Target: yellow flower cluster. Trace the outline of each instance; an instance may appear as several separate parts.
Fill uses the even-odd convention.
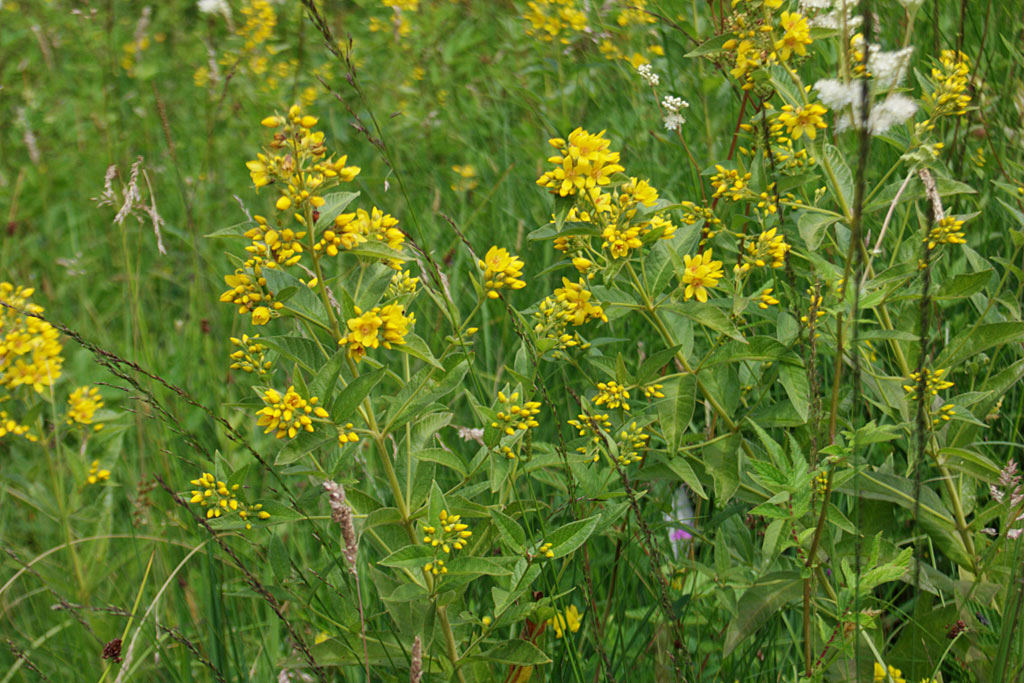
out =
[[[624,169],[619,163],[619,153],[609,151],[610,141],[604,137],[605,130],[593,135],[582,128],[577,128],[566,138],[552,138],[548,142],[559,152],[547,160],[557,167],[541,175],[537,181],[538,185],[551,189],[553,193],[563,197],[574,195],[581,191],[609,184],[611,175]]]
[[[700,303],[705,303],[708,297],[707,289],[716,287],[723,275],[721,261],[712,260],[712,248],[696,256],[684,255],[684,270],[682,282],[685,286],[684,295],[684,301],[695,297]]]
[[[515,289],[520,289],[526,286],[525,281],[521,279],[524,262],[503,248],[492,246],[485,255],[484,259],[478,261],[479,267],[484,270],[484,285],[489,298],[496,299],[499,295],[497,290],[504,288]]]
[[[376,307],[365,312],[358,307],[353,308],[358,317],[349,319],[346,324],[348,333],[339,340],[339,345],[347,345],[350,356],[358,362],[365,356],[367,349],[375,349],[382,345],[387,349],[391,349],[393,345],[405,344],[405,338],[409,333],[409,329],[415,322],[415,316],[411,313],[406,316],[403,304],[389,304],[382,307]]]
[[[246,251],[259,258],[261,263],[265,262],[267,268],[273,268],[278,264],[286,266],[295,265],[301,258],[304,249],[301,241],[308,233],[304,230],[295,231],[290,228],[279,230],[275,229],[269,225],[266,218],[260,215],[254,215],[257,225],[245,232],[245,236],[253,242],[246,247]]]
[[[14,390],[21,386],[30,387],[39,394],[52,385],[61,376],[63,363],[62,348],[58,332],[51,324],[31,315],[24,315],[20,311],[30,314],[41,314],[45,309],[29,300],[35,289],[15,286],[7,282],[0,282],[0,302],[6,305],[0,308],[0,388]]]
[[[478,186],[477,178],[478,174],[476,168],[472,165],[453,165],[452,170],[457,174],[458,178],[456,182],[451,185],[451,189],[456,192],[468,192],[474,189]]]
[[[579,33],[587,30],[587,17],[579,8],[577,0],[531,0],[527,5],[527,11],[521,16],[530,23],[526,30],[527,34],[546,42],[557,40],[563,44],[568,44],[572,33]]]
[[[566,330],[569,320],[569,309],[567,304],[549,296],[540,303],[537,311],[532,315],[535,321],[534,330],[538,336],[544,338],[554,350],[553,356],[558,359],[566,349],[579,346],[582,350],[590,346],[583,342],[578,333],[569,334]]]
[[[630,397],[629,391],[623,386],[614,381],[602,382],[597,384],[598,394],[591,400],[595,406],[605,405],[608,409],[615,409],[620,407],[627,412],[631,409],[628,400]]]
[[[617,458],[618,463],[623,466],[627,466],[632,463],[641,461],[644,457],[639,453],[645,449],[650,440],[650,436],[641,429],[634,420],[628,427],[620,432],[619,452]]]
[[[778,299],[772,296],[773,288],[765,288],[759,296],[759,301],[758,306],[763,309],[767,309],[770,305],[777,305],[780,303]]]
[[[252,314],[252,323],[257,326],[264,325],[270,320],[272,310],[278,310],[283,307],[283,303],[273,301],[273,295],[267,287],[267,281],[259,264],[254,264],[252,275],[243,268],[236,269],[235,274],[223,276],[225,281],[229,288],[220,295],[220,301],[237,305],[239,315]]]
[[[934,86],[933,92],[924,96],[924,102],[932,107],[931,118],[943,116],[963,116],[971,101],[971,96],[967,93],[970,71],[970,61],[968,56],[956,50],[942,50],[940,57],[940,65],[932,69],[931,76]]]
[[[70,395],[68,401],[68,411],[66,419],[67,424],[74,424],[91,425],[96,411],[102,408],[104,404],[98,389],[94,387],[84,386],[75,389]],[[103,428],[103,424],[97,424],[92,428],[98,432]]]
[[[589,448],[596,448],[600,446],[603,440],[601,432],[610,433],[612,429],[609,414],[599,414],[589,415],[581,413],[576,420],[568,420],[567,424],[575,429],[580,437],[591,435],[588,446],[577,447],[576,451],[584,454],[588,453]],[[596,463],[600,460],[600,453],[595,450],[592,456],[592,461]]]
[[[419,282],[419,278],[411,276],[407,271],[401,270],[397,270],[392,277],[384,297],[391,299],[401,296],[415,293]]]
[[[539,414],[541,403],[533,401],[519,403],[519,392],[513,392],[510,396],[499,390],[497,399],[503,408],[496,413],[496,421],[491,423],[492,428],[500,429],[507,435],[512,436],[518,431],[524,431],[538,426],[535,416]]]
[[[785,263],[787,253],[791,250],[791,246],[786,242],[784,236],[778,233],[778,229],[774,227],[766,231],[762,231],[755,240],[747,241],[743,258],[744,263],[737,268],[742,272],[747,272],[752,266],[763,267],[781,268]]]
[[[926,394],[933,396],[937,396],[939,392],[953,387],[954,383],[943,379],[946,369],[940,369],[933,371],[925,367],[922,371],[924,375],[925,387]],[[902,386],[907,393],[910,399],[915,400],[919,400],[919,384],[921,380],[921,373],[915,372],[910,374],[910,383]]]
[[[581,616],[578,610],[574,605],[571,605],[561,613],[557,613],[546,622],[555,632],[557,638],[562,638],[565,632],[577,633],[581,625]]]
[[[805,133],[810,140],[816,139],[818,129],[823,129],[827,127],[823,117],[828,111],[823,105],[812,103],[794,108],[791,104],[784,105],[777,119],[786,127],[788,134],[795,140],[799,140]]]
[[[4,410],[0,410],[0,438],[10,434],[17,436],[23,436],[28,440],[33,442],[38,440],[38,437],[30,433],[30,429],[28,425],[22,424],[17,421]]]
[[[439,513],[438,520],[438,526],[428,525],[423,526],[424,535],[423,542],[436,549],[441,549],[447,556],[454,550],[460,550],[464,548],[472,534],[467,525],[461,521],[461,515],[451,515],[443,508]],[[444,562],[436,557],[424,565],[424,570],[430,572],[435,575],[447,573]]]
[[[263,521],[269,518],[270,514],[262,509],[262,504],[249,505],[238,499],[237,493],[240,488],[240,484],[235,484],[229,487],[225,482],[218,480],[210,473],[206,472],[191,482],[197,489],[191,491],[192,496],[189,502],[200,506],[206,509],[205,517],[209,519],[218,518],[231,513],[236,513],[245,523],[245,529],[252,529],[250,520],[253,516]]]
[[[86,484],[91,485],[103,482],[109,480],[111,473],[108,469],[102,469],[98,460],[93,460],[86,478]]]
[[[888,682],[891,678],[893,683],[907,683],[900,669],[892,666],[885,667],[875,661],[873,672],[874,683],[879,683]]]
[[[781,61],[788,61],[793,53],[800,56],[807,56],[806,46],[811,44],[810,31],[806,18],[799,13],[783,11],[780,17],[780,27],[784,32],[781,38],[774,42],[774,47]]]
[[[647,4],[646,0],[631,0],[627,7],[620,12],[616,19],[616,23],[620,26],[625,27],[632,25],[641,25],[654,23],[658,20],[654,16],[646,11]]]
[[[961,229],[963,225],[963,221],[958,219],[953,216],[946,216],[939,221],[929,232],[925,240],[928,250],[934,249],[938,244],[966,244],[965,234]]]
[[[294,386],[290,386],[284,394],[272,388],[265,389],[261,397],[266,406],[258,411],[258,426],[265,427],[264,433],[269,433],[276,430],[276,438],[295,438],[301,431],[314,432],[312,416],[323,419],[330,417],[326,410],[316,405],[320,399],[314,396],[307,400],[302,398],[295,390]]]
[[[554,289],[554,294],[557,301],[564,305],[566,320],[570,322],[575,326],[579,326],[589,321],[599,319],[608,322],[602,306],[591,302],[592,292],[585,288],[585,283],[581,278],[576,284],[562,277],[563,287]]]
[[[733,201],[738,201],[744,198],[749,191],[747,184],[751,178],[751,173],[741,173],[734,169],[727,169],[720,165],[715,164],[716,173],[711,176],[710,182],[715,191],[712,197],[717,198],[723,196]]]
[[[247,373],[256,373],[261,376],[266,374],[272,367],[272,363],[265,359],[266,346],[256,341],[260,338],[258,334],[251,336],[243,334],[241,338],[231,337],[230,342],[239,349],[229,354],[232,361],[230,368],[241,370]]]

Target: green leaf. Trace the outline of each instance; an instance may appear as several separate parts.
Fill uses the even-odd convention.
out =
[[[550,658],[540,649],[528,641],[520,639],[516,639],[501,644],[482,653],[479,658],[485,661],[513,665],[534,666],[551,662]]]
[[[317,449],[337,440],[336,432],[325,436],[324,429],[320,424],[315,426],[322,427],[311,433],[303,431],[294,438],[289,440],[279,452],[273,463],[277,466],[287,465],[295,462]]]
[[[983,290],[989,282],[994,271],[990,269],[979,272],[959,274],[944,282],[939,291],[933,298],[938,299],[956,299],[965,298]]]
[[[396,259],[400,261],[405,261],[406,257],[400,250],[393,249],[382,242],[377,240],[371,240],[366,242],[360,243],[357,247],[345,250],[345,253],[376,259]]]
[[[347,350],[343,348],[337,350],[333,357],[318,370],[316,375],[309,385],[310,396],[315,396],[325,402],[329,401],[333,395],[334,387],[346,361]]]
[[[398,568],[421,568],[434,557],[434,549],[424,545],[408,545],[392,553],[386,557],[378,561],[379,565]]]
[[[596,236],[600,234],[600,229],[591,223],[571,222],[563,223],[561,230],[553,223],[546,224],[534,230],[527,235],[527,241],[540,241],[552,239],[565,236]]]
[[[803,212],[797,220],[798,231],[808,249],[812,251],[817,250],[821,242],[827,227],[842,219],[842,216],[825,214],[814,212]]]
[[[801,358],[793,351],[780,343],[775,338],[764,336],[755,336],[741,342],[735,341],[727,342],[709,358],[703,367],[709,367],[717,364],[743,361],[764,362],[774,362],[778,361],[802,366]]]
[[[434,462],[450,469],[456,472],[464,478],[468,475],[468,471],[465,464],[459,455],[451,451],[439,448],[422,449],[414,451],[415,456],[418,460],[425,461]]]
[[[312,375],[327,359],[316,341],[303,337],[289,336],[261,337],[258,342],[278,352],[280,356],[298,364],[302,369]]]
[[[993,347],[1012,342],[1024,341],[1024,322],[1001,322],[981,325],[959,335],[949,342],[937,358],[934,367],[939,368],[950,368],[954,367],[966,359]]]
[[[257,224],[253,221],[244,221],[230,226],[219,229],[203,236],[207,238],[246,238],[244,233]]]
[[[520,525],[512,518],[495,508],[491,508],[489,511],[491,518],[502,540],[508,545],[511,552],[518,554],[525,552],[526,536]]]
[[[672,452],[678,451],[681,438],[686,431],[693,414],[696,402],[696,389],[697,381],[695,375],[688,374],[680,377],[676,385],[675,403],[670,427]]]
[[[829,177],[828,181],[837,198],[842,197],[841,205],[852,207],[853,203],[853,175],[841,152],[835,146],[825,143],[825,157],[835,176],[835,185]]]
[[[359,196],[360,192],[335,192],[324,196],[325,204],[319,208],[319,217],[315,224],[315,231],[318,235],[325,229],[332,226],[336,217],[341,214],[347,206]]]
[[[724,33],[708,40],[703,43],[695,49],[686,54],[685,57],[692,58],[719,53],[724,51],[724,44],[730,40],[735,39],[735,35],[731,33]]]
[[[563,557],[574,551],[584,543],[594,531],[600,519],[600,514],[588,518],[572,522],[552,531],[546,536],[545,541],[552,544],[552,550],[556,557]]]
[[[692,467],[682,455],[666,459],[666,464],[672,472],[676,474],[691,490],[702,498],[707,500],[708,496]]]
[[[757,632],[774,615],[789,603],[802,597],[802,580],[798,571],[786,571],[770,573],[764,576],[756,583],[745,591],[738,601],[736,617],[729,623],[724,641],[722,656],[726,657],[742,642]]]
[[[502,576],[511,575],[512,571],[493,561],[485,558],[471,557],[456,557],[445,563],[450,575],[467,575],[480,576],[484,575],[495,576]]]
[[[806,372],[803,367],[783,363],[778,366],[780,380],[797,414],[806,422],[809,416],[810,404],[810,390]]]
[[[656,378],[660,370],[667,364],[671,362],[680,348],[678,345],[668,349],[664,349],[654,353],[644,360],[637,373],[636,379],[637,383],[643,385]]]
[[[398,351],[405,353],[424,361],[439,369],[444,370],[444,366],[436,359],[423,339],[414,333],[409,333],[406,337],[404,344],[394,345],[393,348]]]
[[[331,417],[334,422],[343,424],[349,421],[356,412],[358,407],[373,387],[379,383],[386,373],[384,368],[378,369],[361,375],[350,382],[339,393],[330,411]]]
[[[743,335],[736,327],[734,323],[724,311],[708,302],[703,304],[692,300],[692,302],[676,303],[665,305],[663,309],[686,317],[710,329],[721,333],[739,342],[745,342]]]
[[[270,539],[267,551],[268,561],[272,569],[275,578],[278,582],[282,582],[287,578],[290,573],[290,567],[287,548],[278,534],[274,534]]]

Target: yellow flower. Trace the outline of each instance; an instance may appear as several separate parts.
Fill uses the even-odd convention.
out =
[[[603,137],[604,131],[594,135],[581,128],[576,128],[569,136],[567,141],[561,138],[552,138],[549,142],[559,153],[547,160],[557,167],[543,174],[537,181],[538,185],[549,188],[560,196],[570,196],[582,191],[609,184],[612,173],[620,172],[625,169],[619,164],[619,152],[609,152],[610,141]]]
[[[784,265],[786,254],[790,251],[791,247],[785,240],[784,236],[777,233],[777,228],[774,228],[761,232],[756,240],[747,242],[745,248],[744,261],[758,267],[764,267],[769,264],[773,268],[779,268]]]
[[[607,248],[615,259],[628,256],[630,250],[639,249],[642,245],[640,238],[640,227],[630,227],[623,230],[614,225],[609,225],[603,230],[602,235],[604,240],[602,247]]]
[[[109,470],[100,468],[98,460],[93,460],[91,464],[89,472],[86,479],[87,484],[91,485],[109,480],[111,472]]]
[[[623,386],[614,381],[597,383],[599,393],[591,400],[595,406],[606,405],[608,409],[613,409],[621,407],[626,411],[631,410],[628,401],[630,397],[629,391]]]
[[[929,250],[933,249],[939,244],[966,244],[965,233],[959,229],[963,226],[963,221],[958,219],[953,216],[946,216],[939,221],[930,231],[925,241]]]
[[[357,317],[347,320],[347,326],[350,331],[346,338],[349,343],[354,343],[366,348],[375,348],[379,347],[378,331],[383,322],[376,309],[364,313],[356,306]]]
[[[503,408],[496,413],[496,420],[490,424],[494,428],[501,429],[506,435],[511,436],[516,434],[517,430],[522,431],[537,427],[539,423],[534,418],[540,411],[541,403],[533,401],[519,403],[519,393],[515,392],[508,396],[499,390],[497,399]]]
[[[378,309],[383,328],[381,332],[383,339],[382,345],[387,349],[391,349],[391,344],[405,344],[405,337],[409,332],[409,327],[415,323],[415,318],[413,314],[405,315],[403,304],[390,304]]]
[[[576,284],[563,277],[563,288],[557,288],[554,292],[556,299],[566,305],[566,319],[575,326],[579,326],[590,320],[598,319],[609,322],[601,305],[589,302],[593,294],[584,287],[584,282],[581,278]]]
[[[925,388],[925,393],[931,396],[937,396],[938,393],[954,386],[954,383],[943,379],[946,369],[940,369],[933,371],[927,368],[923,369]],[[916,401],[919,397],[919,384],[922,374],[915,372],[910,375],[910,384],[903,385],[904,390],[908,392],[909,398]]]
[[[578,610],[574,605],[570,605],[562,614],[557,613],[553,618],[547,620],[547,624],[556,632],[556,638],[562,638],[565,631],[577,633],[581,625],[581,616]]]
[[[695,297],[701,303],[708,301],[707,289],[716,287],[722,276],[722,261],[712,261],[712,250],[708,248],[706,252],[694,256],[684,255],[685,268],[682,280],[686,286],[684,292],[684,301]]]
[[[715,190],[713,197],[723,196],[733,201],[740,201],[749,190],[747,183],[752,177],[750,172],[741,175],[739,171],[732,169],[727,169],[720,165],[715,165],[716,172],[710,180],[712,186]]]
[[[76,389],[70,394],[68,401],[68,412],[66,420],[67,424],[72,424],[76,423],[84,425],[92,424],[95,411],[102,408],[104,404],[97,388],[84,386]],[[97,432],[103,425],[96,425]]]
[[[816,139],[817,129],[823,129],[827,126],[822,117],[828,111],[824,106],[814,103],[795,108],[788,104],[782,107],[782,111],[779,115],[779,121],[786,126],[788,132],[795,141],[805,134],[812,140]]]
[[[484,270],[484,284],[489,298],[498,298],[498,290],[503,288],[518,289],[525,287],[526,283],[521,278],[524,261],[509,253],[506,249],[492,246],[487,252],[483,260],[478,261],[478,266]]]
[[[772,296],[773,288],[767,288],[762,291],[759,297],[760,300],[758,306],[763,309],[767,309],[770,305],[779,305],[779,300]]]
[[[800,56],[808,55],[805,45],[810,45],[812,41],[809,35],[809,28],[806,18],[798,13],[783,11],[780,18],[780,25],[784,31],[782,38],[775,42],[774,47],[783,61],[787,61],[793,52]]]
[[[450,514],[443,508],[438,515],[437,525],[423,525],[423,543],[435,549],[434,559],[424,565],[424,570],[436,575],[440,573],[447,573],[443,560],[437,559],[437,550],[443,551],[444,555],[450,555],[453,550],[463,550],[472,534],[467,525],[461,521],[461,515]]]
[[[0,387],[14,389],[19,386],[31,387],[36,393],[41,393],[60,377],[63,363],[62,346],[57,329],[47,322],[36,317],[23,315],[20,310],[32,314],[42,314],[45,308],[29,301],[35,290],[0,281],[0,301],[8,306],[0,308]]]
[[[189,503],[198,504],[206,510],[205,516],[208,520],[235,513],[244,521],[246,529],[251,529],[250,518],[255,517],[262,520],[268,519],[271,515],[262,509],[262,504],[249,505],[238,498],[238,492],[241,488],[240,484],[234,484],[229,487],[226,482],[218,480],[210,472],[204,472],[200,477],[189,482],[198,488],[191,491],[191,496]]]
[[[261,397],[266,405],[259,412],[258,426],[266,426],[264,433],[269,433],[276,430],[275,438],[294,438],[302,431],[313,432],[312,416],[325,419],[329,416],[326,410],[316,405],[319,399],[313,396],[308,400],[302,398],[295,390],[294,386],[290,386],[284,395],[271,388],[266,389]]]
[[[348,345],[350,356],[358,362],[365,354],[367,349],[375,349],[382,345],[387,349],[391,349],[393,344],[404,344],[410,326],[416,322],[413,314],[405,315],[403,304],[390,304],[383,307],[376,307],[364,313],[360,308],[356,307],[357,317],[349,319],[346,324],[349,331],[339,342],[340,345]]]
[[[874,683],[889,683],[890,677],[894,683],[906,683],[906,679],[903,676],[901,670],[889,665],[887,668],[875,661],[873,675]]]

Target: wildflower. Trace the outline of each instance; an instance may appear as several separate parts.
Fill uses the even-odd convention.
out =
[[[561,44],[568,44],[571,33],[587,31],[586,15],[578,9],[576,0],[535,0],[527,3],[528,11],[522,15],[531,25],[527,28],[527,34],[546,42],[551,42],[557,39]]]
[[[760,308],[765,309],[772,305],[777,305],[780,303],[778,299],[772,296],[773,288],[765,288],[759,296],[760,301],[758,305]]]
[[[109,480],[111,473],[108,469],[101,469],[98,460],[93,460],[90,467],[86,480],[87,484],[91,485],[103,482]]]
[[[684,292],[684,301],[695,297],[699,302],[704,303],[708,300],[707,289],[716,287],[722,275],[722,261],[712,261],[712,250],[708,248],[706,252],[694,256],[684,255],[685,268],[682,280],[686,286]]]
[[[388,298],[396,298],[400,296],[415,293],[419,282],[419,278],[410,276],[407,270],[398,270],[393,274],[385,295]]]
[[[519,404],[519,393],[515,392],[508,396],[504,392],[498,391],[498,401],[504,408],[496,413],[496,420],[490,424],[494,428],[501,429],[505,434],[511,436],[515,434],[517,430],[525,431],[540,425],[533,417],[539,414],[540,402],[530,401]]]
[[[548,542],[544,542],[539,546],[534,554],[535,557],[540,557],[542,556],[548,559],[552,559],[556,556],[552,548],[552,543]]]
[[[647,84],[653,87],[658,85],[660,81],[660,77],[655,73],[653,71],[651,64],[647,63],[637,66],[637,71]]]
[[[227,17],[231,17],[231,11],[230,7],[225,0],[198,0],[197,6],[200,14],[221,14]]]
[[[104,406],[102,398],[97,388],[84,386],[76,389],[70,394],[68,401],[68,412],[66,420],[67,424],[72,424],[76,423],[84,425],[92,424],[95,412]],[[98,424],[93,427],[97,431],[103,428],[103,424]]]
[[[663,121],[667,131],[679,130],[685,122],[685,118],[681,115],[681,110],[690,107],[688,102],[680,98],[668,95],[664,97],[661,104],[666,111]]]
[[[573,305],[566,301],[548,296],[540,303],[538,309],[533,315],[535,321],[534,330],[539,337],[543,338],[553,351],[552,356],[558,359],[567,348],[577,347],[584,349],[590,346],[582,341],[578,333],[569,334],[566,330],[568,324],[575,319]]]
[[[567,141],[561,138],[554,138],[548,141],[558,151],[557,155],[550,157],[548,161],[556,165],[556,169],[544,173],[537,181],[538,185],[549,188],[562,197],[573,195],[585,189],[589,189],[609,184],[612,173],[620,172],[625,169],[619,164],[619,152],[609,152],[610,141],[603,137],[604,130],[594,135],[581,128],[576,128],[568,137]]]
[[[476,188],[478,184],[476,179],[477,175],[476,167],[469,165],[455,165],[451,168],[459,177],[456,183],[451,184],[451,189],[456,192],[468,192]]]
[[[575,605],[571,605],[563,611],[565,612],[555,614],[555,616],[547,620],[547,624],[556,632],[556,638],[562,638],[564,633],[567,631],[574,633],[578,632],[581,624],[581,616]]]
[[[597,383],[599,393],[591,400],[595,406],[606,405],[608,409],[613,409],[621,407],[626,411],[630,411],[630,407],[627,401],[631,396],[626,388],[614,381]]]
[[[623,466],[636,462],[640,462],[643,458],[639,451],[644,450],[650,440],[650,437],[635,421],[630,423],[629,427],[620,432],[619,452],[617,458],[618,463]]]
[[[933,249],[939,244],[966,244],[965,235],[960,229],[964,222],[952,216],[948,216],[939,220],[936,224],[930,231],[925,241],[929,250]]]
[[[710,181],[712,186],[715,190],[713,197],[718,197],[723,196],[734,201],[738,201],[743,198],[747,189],[747,183],[751,178],[751,173],[740,174],[740,172],[734,169],[727,169],[720,165],[715,164],[716,174],[712,175]]]
[[[20,423],[10,416],[6,411],[0,410],[0,439],[6,435],[11,434],[17,436],[23,436],[30,441],[35,441],[38,439],[29,432],[29,426]]]
[[[355,426],[351,423],[346,423],[343,428],[339,427],[338,432],[338,436],[339,446],[343,446],[347,443],[353,443],[358,442],[359,438],[358,434],[353,430]]]
[[[925,96],[924,101],[932,108],[932,117],[964,115],[972,97],[967,92],[970,63],[969,57],[963,53],[955,50],[942,50],[940,57],[940,64],[932,69],[931,74],[934,90]]]
[[[640,238],[640,227],[630,227],[625,229],[621,229],[614,225],[609,225],[603,230],[602,235],[603,239],[602,248],[607,248],[615,259],[628,256],[630,250],[639,249],[642,245]]]
[[[269,225],[266,218],[255,214],[254,219],[257,225],[246,231],[245,236],[253,242],[246,247],[246,251],[255,256],[269,260],[268,267],[272,267],[276,264],[287,266],[293,265],[299,261],[303,252],[302,240],[307,236],[307,231],[296,231],[290,228],[277,229]]]
[[[762,231],[756,239],[746,243],[745,248],[744,260],[748,265],[752,264],[758,267],[764,267],[770,264],[771,268],[781,268],[785,262],[786,254],[790,251],[791,247],[785,240],[784,236],[777,233],[777,228],[773,228],[766,231]]]
[[[346,324],[349,332],[339,340],[339,345],[348,345],[350,356],[359,361],[368,349],[375,349],[382,345],[387,349],[391,349],[393,344],[404,344],[411,325],[415,323],[415,316],[411,314],[405,316],[403,304],[390,304],[383,307],[376,307],[364,313],[358,306],[354,308],[357,317],[349,319]]]
[[[646,398],[664,398],[665,396],[662,392],[663,385],[659,383],[652,383],[642,388]]]
[[[43,313],[44,308],[29,301],[35,289],[16,286],[8,282],[0,282],[0,302],[7,305],[0,308],[0,386],[13,390],[20,386],[30,387],[37,393],[41,393],[61,376],[63,362],[62,349],[58,331],[49,323],[35,316]]]
[[[249,505],[238,498],[239,484],[234,484],[229,487],[224,481],[217,480],[210,472],[204,472],[200,477],[189,482],[198,488],[191,491],[190,503],[199,505],[206,510],[205,515],[207,519],[219,518],[235,512],[245,523],[245,529],[252,529],[250,519],[255,517],[261,520],[267,520],[271,515],[262,509],[262,504]]]
[[[925,392],[935,397],[939,392],[954,386],[954,383],[943,379],[946,369],[940,369],[933,371],[925,367],[922,371],[924,376]],[[921,373],[915,372],[910,375],[911,384],[902,385],[904,389],[912,400],[918,400],[920,384],[922,379]]]
[[[492,246],[487,252],[483,260],[478,261],[478,266],[484,270],[484,284],[489,298],[496,299],[499,295],[497,290],[504,288],[520,289],[526,286],[525,280],[520,279],[524,262],[510,253],[506,249]]]
[[[256,373],[262,376],[272,367],[272,363],[265,359],[266,346],[256,341],[260,338],[258,334],[251,336],[243,334],[241,338],[230,337],[230,342],[239,349],[229,354],[232,361],[230,369],[238,369],[248,373]]]
[[[907,683],[902,674],[901,670],[890,665],[886,668],[876,661],[874,664],[874,669],[873,673],[874,683],[888,683],[891,677],[893,683]]]
[[[815,477],[814,484],[815,489],[820,496],[824,496],[827,491],[828,483],[828,473],[822,472]]]
[[[314,396],[307,400],[302,398],[295,390],[293,385],[283,394],[271,388],[266,389],[261,397],[266,406],[258,411],[258,426],[266,426],[264,433],[269,433],[276,430],[275,438],[294,438],[302,431],[313,432],[312,416],[324,419],[329,417],[327,411],[316,405],[320,399]]]
[[[231,275],[224,276],[225,283],[230,288],[221,294],[220,301],[235,304],[238,308],[238,313],[242,315],[251,312],[253,325],[265,325],[271,317],[271,308],[276,310],[284,306],[281,302],[272,302],[273,296],[269,291],[264,289],[267,283],[259,265],[255,265],[252,274],[247,273],[245,269],[239,268]]]
[[[554,293],[557,300],[565,304],[567,318],[574,326],[579,326],[590,320],[599,319],[607,323],[608,319],[601,305],[589,302],[593,293],[584,288],[584,283],[581,278],[578,283],[573,283],[562,277],[563,287],[555,289]]]
[[[658,197],[658,193],[656,189],[650,185],[649,181],[630,177],[629,181],[618,188],[618,192],[617,199],[620,207],[624,209],[628,209],[639,204],[650,208],[656,204]]]
[[[423,543],[440,550],[449,555],[454,550],[460,550],[464,548],[472,534],[467,525],[461,521],[461,516],[456,514],[450,514],[443,508],[438,515],[438,526],[428,525],[423,525]],[[435,554],[435,558],[424,566],[424,570],[428,571],[436,575],[440,573],[447,573],[443,560],[438,560]]]
[[[379,309],[379,314],[382,321],[382,345],[387,349],[391,349],[393,344],[398,345],[405,344],[405,338],[409,332],[409,327],[415,323],[415,318],[414,314],[404,315],[404,305],[398,304],[389,304]]]
[[[806,45],[810,45],[812,41],[809,34],[809,28],[806,18],[798,13],[783,11],[780,18],[780,25],[784,32],[783,36],[775,42],[774,46],[782,61],[788,61],[793,52],[802,57],[807,55]]]
[[[789,104],[782,106],[782,111],[779,115],[779,121],[786,127],[788,132],[794,139],[798,139],[805,134],[812,140],[816,139],[818,129],[823,129],[827,126],[822,117],[828,110],[819,104],[813,104],[803,105],[796,108]]]

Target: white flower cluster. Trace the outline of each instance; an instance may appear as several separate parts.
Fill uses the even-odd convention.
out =
[[[875,89],[881,91],[887,90],[900,85],[906,76],[909,66],[911,56],[914,50],[913,46],[909,46],[903,49],[894,51],[883,51],[880,45],[872,43],[867,53],[867,69],[871,76]],[[865,47],[863,37],[859,37],[855,44],[857,51],[864,51]]]
[[[220,14],[226,17],[231,17],[231,9],[226,0],[198,0],[198,9],[201,14]]]
[[[663,121],[666,129],[671,131],[679,130],[685,122],[685,119],[680,112],[683,109],[689,108],[689,103],[683,99],[669,95],[663,98],[661,105],[666,111]]]
[[[837,113],[836,131],[841,132],[851,127],[859,127],[863,125],[862,102],[862,93],[863,81],[855,81],[845,84],[835,79],[824,79],[815,83],[814,88],[818,93],[820,101],[827,107]],[[917,110],[917,105],[912,98],[894,92],[880,102],[872,104],[866,127],[873,136],[885,133],[894,126],[901,124],[913,117]],[[845,107],[850,107],[850,113],[839,114]]]
[[[844,24],[848,30],[854,29],[862,23],[862,16],[853,13],[854,7],[856,3],[851,0],[840,0],[837,8],[835,0],[800,0],[800,8],[803,13],[809,15],[809,26],[814,27],[832,29],[841,29]],[[845,11],[845,22],[843,15]]]
[[[637,67],[637,70],[641,77],[651,86],[656,86],[659,84],[660,80],[659,76],[653,72],[653,70],[650,64],[642,64]]]

